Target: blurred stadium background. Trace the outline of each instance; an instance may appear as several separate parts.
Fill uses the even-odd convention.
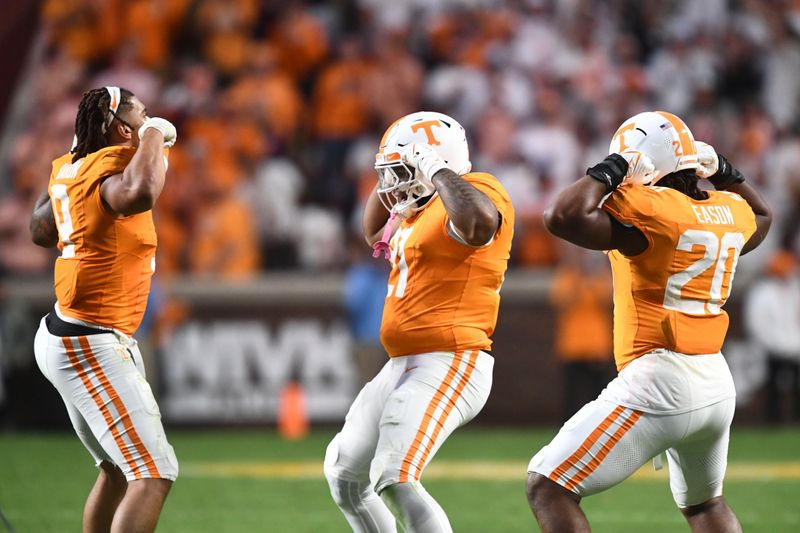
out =
[[[381,134],[398,116],[424,108],[455,116],[468,130],[474,168],[495,174],[510,192],[517,211],[518,225],[495,338],[495,392],[472,427],[447,442],[428,486],[452,516],[455,531],[526,531],[533,527],[522,489],[525,464],[569,413],[593,397],[612,375],[610,277],[603,257],[563,246],[545,232],[540,217],[551,196],[605,155],[611,134],[624,119],[644,109],[663,108],[684,118],[696,136],[725,153],[770,200],[776,220],[767,244],[739,263],[726,351],[739,391],[727,492],[748,531],[800,531],[800,287],[794,265],[800,246],[800,4],[795,0],[515,0],[47,0],[19,2],[4,1],[0,23],[0,121],[0,458],[0,509],[20,531],[74,531],[94,472],[70,427],[59,397],[37,371],[31,347],[38,320],[53,305],[52,252],[31,244],[27,221],[35,198],[47,183],[52,159],[68,151],[82,91],[107,84],[131,89],[154,114],[174,121],[180,136],[170,156],[169,180],[155,211],[159,245],[153,292],[138,339],[185,477],[176,486],[161,521],[163,531],[345,531],[346,525],[327,495],[320,468],[324,445],[363,382],[383,361],[376,334],[388,270],[372,258],[358,232],[362,202],[374,183],[373,157]],[[599,531],[673,531],[685,528],[670,499],[664,475],[643,472],[633,481],[585,504]],[[286,443],[273,431],[290,383],[300,383],[313,432],[301,443]]]

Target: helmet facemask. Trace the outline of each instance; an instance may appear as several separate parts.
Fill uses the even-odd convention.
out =
[[[387,210],[408,217],[428,204],[426,199],[435,193],[435,188],[430,184],[418,179],[418,171],[399,160],[399,154],[390,154],[382,158],[383,154],[377,154],[375,168],[378,174],[378,183],[377,194],[382,204]],[[385,158],[389,161],[380,161]]]

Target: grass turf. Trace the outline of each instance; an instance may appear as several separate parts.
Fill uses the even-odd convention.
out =
[[[158,529],[162,532],[345,532],[350,530],[331,500],[321,472],[321,461],[332,432],[318,431],[299,443],[282,441],[272,431],[168,431],[184,471],[168,499]],[[79,531],[82,505],[96,475],[88,454],[73,434],[0,434],[0,508],[19,533]],[[525,462],[554,435],[555,430],[466,429],[455,432],[436,457],[433,464],[461,461],[503,462],[517,462],[520,468],[518,480],[498,473],[496,480],[448,479],[446,475],[432,477],[424,483],[449,514],[455,532],[517,532],[537,530],[524,497]],[[800,476],[775,479],[758,475],[758,466],[773,463],[800,463],[800,429],[774,430],[734,428],[730,453],[731,472],[737,465],[755,466],[753,475],[733,476],[726,483],[726,496],[748,532],[791,532],[800,530]],[[669,532],[689,530],[673,504],[666,479],[645,478],[629,480],[606,492],[584,500],[583,506],[596,532]],[[319,462],[319,474],[293,479],[235,475],[204,476],[201,464],[274,463],[283,461]]]

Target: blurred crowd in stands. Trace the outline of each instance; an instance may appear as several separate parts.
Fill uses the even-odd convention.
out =
[[[512,262],[514,267],[554,267],[565,254],[543,228],[541,213],[552,195],[605,156],[611,135],[625,118],[645,109],[663,109],[684,117],[696,136],[729,157],[768,197],[777,215],[772,247],[794,248],[800,193],[800,5],[799,1],[715,0],[694,1],[582,0],[341,0],[336,2],[289,0],[43,0],[40,33],[5,127],[0,164],[0,272],[6,275],[49,275],[53,253],[30,244],[27,223],[33,200],[46,185],[52,159],[69,150],[78,103],[85,89],[112,84],[132,90],[154,115],[174,121],[180,136],[169,157],[168,182],[155,210],[159,242],[158,271],[162,277],[183,273],[236,280],[274,269],[330,270],[345,266],[359,234],[361,204],[375,183],[374,156],[382,132],[399,116],[422,109],[450,113],[468,129],[474,169],[494,173],[507,188],[516,207],[518,224]]]

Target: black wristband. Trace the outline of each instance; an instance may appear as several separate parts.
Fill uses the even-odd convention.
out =
[[[745,179],[741,172],[732,165],[725,157],[718,153],[718,170],[714,175],[708,178],[708,181],[714,186],[716,190],[725,190],[735,184],[741,183],[745,181]]]
[[[616,189],[623,182],[628,170],[628,162],[620,155],[615,153],[609,155],[601,162],[587,169],[586,174],[602,183],[606,186],[606,191],[609,193]]]

